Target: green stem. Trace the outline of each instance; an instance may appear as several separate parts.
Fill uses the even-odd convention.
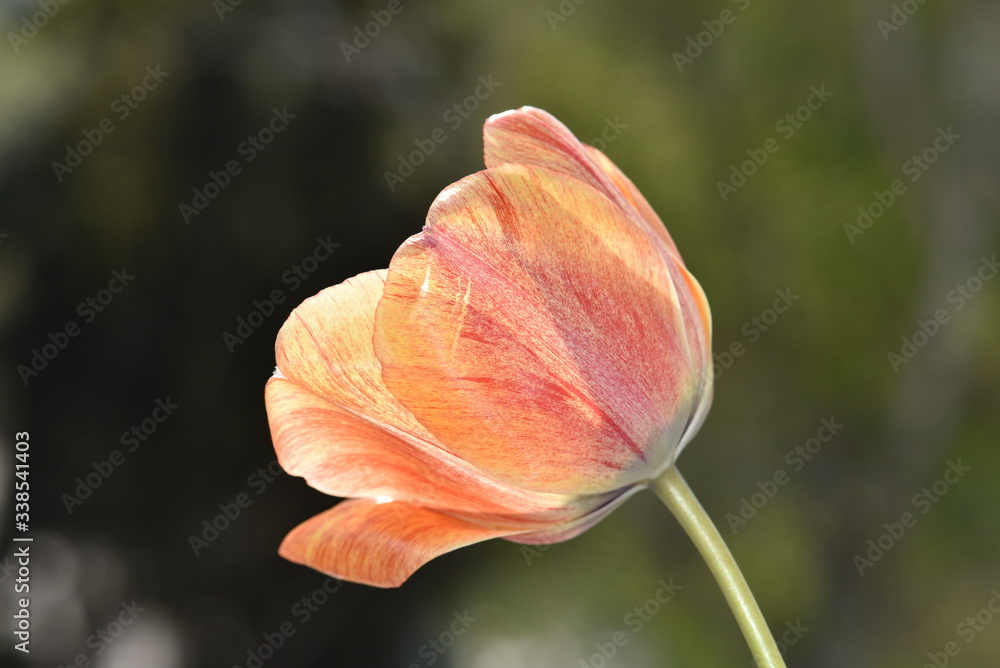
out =
[[[785,668],[785,664],[752,593],[735,560],[715,526],[676,467],[672,465],[657,479],[653,481],[652,488],[678,520],[694,543],[717,580],[728,603],[734,614],[759,668]]]

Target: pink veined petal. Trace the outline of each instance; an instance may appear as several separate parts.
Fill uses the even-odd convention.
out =
[[[470,176],[443,192],[432,207],[424,233],[408,240],[392,259],[384,295],[376,312],[375,345],[388,389],[445,447],[493,477],[517,487],[556,494],[600,494],[627,487],[650,476],[669,462],[696,402],[701,370],[692,365],[691,345],[671,275],[674,265],[650,236],[600,192],[576,179],[538,167],[506,165]]]
[[[683,311],[687,335],[691,348],[692,364],[706,367],[711,375],[711,317],[707,301],[698,282],[687,270],[677,248],[660,218],[628,177],[601,151],[580,142],[566,126],[548,112],[532,107],[524,107],[489,117],[484,126],[484,156],[487,168],[509,163],[541,166],[579,179],[597,188],[634,217],[641,226],[656,239],[675,264],[671,269],[671,276]],[[711,382],[706,382],[704,406],[706,411],[711,398]],[[688,440],[696,432],[696,428],[688,432]],[[699,427],[704,418],[695,421]]]
[[[524,107],[489,117],[484,126],[484,157],[486,166],[490,168],[505,164],[522,164],[540,166],[578,179],[598,189],[636,220],[637,224],[659,241],[665,250],[679,263],[683,262],[670,235],[660,219],[636,187],[602,152],[580,142],[564,124],[547,112],[533,107]]]

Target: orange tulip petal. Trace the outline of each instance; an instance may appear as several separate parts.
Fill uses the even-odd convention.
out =
[[[486,166],[490,168],[505,164],[524,164],[544,167],[573,177],[595,187],[635,218],[642,227],[660,241],[677,262],[682,262],[675,245],[661,220],[631,181],[600,151],[580,142],[564,124],[543,110],[530,107],[524,107],[489,117],[484,126],[484,156]]]
[[[377,302],[382,297],[386,270],[365,273],[323,291],[297,307],[279,334],[276,352],[280,373],[266,385],[265,398],[275,448],[282,467],[293,475],[303,476],[311,486],[330,495],[372,498],[382,496],[455,511],[509,519],[515,517],[527,525],[565,522],[606,502],[602,496],[580,498],[571,509],[565,496],[540,494],[508,486],[484,474],[440,446],[429,432],[386,389],[371,341]]]
[[[534,493],[510,487],[486,476],[445,450],[331,403],[287,379],[276,377],[267,381],[265,396],[272,437],[279,463],[289,474],[303,476],[311,486],[330,495],[346,497],[386,497],[469,514],[489,515],[498,520],[548,524],[568,521],[601,505],[606,500],[598,497],[575,500],[570,508],[567,497]]]
[[[276,345],[277,366],[281,375],[327,401],[427,441],[433,440],[429,433],[387,390],[381,377],[381,366],[374,353],[372,342],[375,309],[382,294],[387,269],[363,273],[322,291],[307,299],[294,310],[278,334]]]
[[[564,124],[547,112],[529,106],[489,117],[484,126],[484,155],[487,168],[509,163],[537,165],[577,178],[601,190],[627,212],[635,216],[642,226],[662,244],[677,265],[671,272],[675,284],[687,286],[690,296],[680,289],[680,299],[690,339],[700,338],[701,344],[697,347],[700,358],[695,363],[711,368],[711,321],[708,303],[698,282],[686,269],[677,248],[660,218],[628,177],[601,151],[580,142]],[[711,391],[709,386],[704,393],[710,405]],[[700,321],[702,334],[695,332]]]
[[[706,418],[713,399],[714,385],[713,360],[711,350],[712,322],[707,299],[699,283],[684,266],[674,265],[673,270],[687,286],[687,290],[678,290],[683,308],[689,340],[698,340],[697,353],[692,354],[703,371],[700,381],[700,386],[697,392],[698,402],[678,446],[677,455],[690,442],[700,429]]]
[[[683,265],[683,261],[667,229],[655,211],[630,179],[601,151],[590,146],[584,145],[584,150],[625,197],[646,225],[649,231],[661,241],[671,253],[676,261]]]
[[[449,551],[478,542],[515,533],[516,529],[487,527],[429,509],[400,502],[380,503],[365,499],[345,501],[299,525],[286,536],[279,549],[280,554],[291,561],[308,566],[336,578],[379,587],[397,587],[426,562]]]
[[[707,302],[696,280],[684,267],[683,260],[662,221],[630,179],[601,151],[579,141],[565,125],[543,110],[525,107],[490,117],[484,127],[485,161],[488,167],[509,163],[537,165],[560,172],[581,180],[601,190],[626,211],[635,216],[643,227],[659,241],[679,266],[672,274],[676,284],[681,277],[695,296],[694,303],[682,294],[681,299],[689,329],[697,325],[697,321],[689,317],[695,306],[705,331],[709,333],[700,349],[710,357],[710,337],[711,325]],[[696,334],[692,331],[688,331],[690,337]]]
[[[431,207],[424,233],[408,240],[394,256],[376,314],[375,346],[387,388],[444,446],[492,476],[516,486],[549,493],[599,493],[619,489],[653,475],[671,461],[676,444],[694,406],[701,370],[691,365],[703,341],[690,341],[683,314],[671,274],[677,269],[655,240],[599,191],[572,177],[537,167],[506,165],[470,176],[445,190]]]

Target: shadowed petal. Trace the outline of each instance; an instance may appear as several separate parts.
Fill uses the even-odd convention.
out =
[[[470,176],[444,191],[432,206],[424,233],[408,240],[394,256],[376,314],[375,346],[387,388],[445,447],[501,481],[535,491],[555,493],[602,493],[640,482],[668,464],[695,404],[702,369],[695,366],[703,341],[691,341],[683,319],[682,306],[671,276],[676,267],[655,240],[604,195],[579,180],[538,167],[506,165]]]
[[[645,485],[633,485],[610,498],[603,506],[594,509],[569,521],[554,523],[546,527],[529,532],[516,534],[505,538],[510,541],[525,544],[548,544],[566,541],[583,533],[595,525],[617,508],[635,493],[645,488]]]
[[[427,561],[457,548],[517,532],[506,528],[490,528],[425,508],[400,502],[379,503],[365,499],[345,501],[297,526],[283,541],[279,551],[283,557],[337,578],[380,587],[397,587]]]
[[[692,355],[703,370],[697,395],[698,403],[682,436],[675,454],[675,458],[698,432],[706,419],[713,399],[714,389],[714,380],[713,363],[711,348],[712,324],[708,301],[699,283],[684,266],[674,265],[674,272],[680,276],[687,286],[689,290],[679,290],[689,339],[698,343]]]

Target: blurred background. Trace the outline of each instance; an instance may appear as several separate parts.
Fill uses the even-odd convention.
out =
[[[276,331],[300,300],[362,271],[386,266],[397,245],[420,228],[433,197],[448,184],[482,167],[481,126],[487,115],[527,104],[545,108],[619,164],[659,212],[712,303],[717,374],[715,407],[679,465],[728,540],[793,667],[1000,665],[1000,488],[995,481],[1000,459],[1000,279],[995,279],[1000,188],[1000,4],[986,0],[820,3],[692,0],[687,2],[321,2],[4,0],[0,7],[0,406],[2,665],[111,667],[369,667],[750,666],[750,655],[714,581],[676,522],[652,494],[642,493],[580,538],[539,551],[495,540],[437,558],[396,591],[334,582],[275,554],[287,530],[336,501],[277,471],[262,402]],[[14,473],[16,433],[30,433],[31,654],[15,651]]]

